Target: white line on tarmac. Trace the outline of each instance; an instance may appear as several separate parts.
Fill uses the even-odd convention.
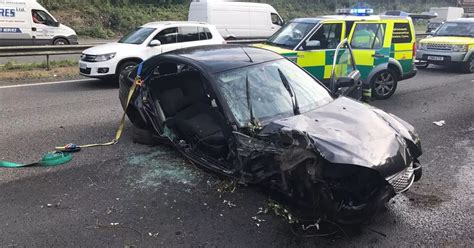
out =
[[[52,82],[33,83],[30,83],[20,84],[14,85],[0,86],[0,89],[16,88],[27,87],[39,86],[48,85],[61,84],[72,83],[76,83],[80,82],[96,80],[97,79],[79,79],[77,80],[58,81]]]

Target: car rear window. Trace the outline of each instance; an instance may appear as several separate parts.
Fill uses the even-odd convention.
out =
[[[412,41],[412,36],[411,29],[409,23],[395,23],[394,26],[394,28],[392,36],[392,43],[411,43]]]

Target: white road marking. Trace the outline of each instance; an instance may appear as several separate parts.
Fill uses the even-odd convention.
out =
[[[76,83],[80,82],[96,80],[97,79],[79,79],[77,80],[58,81],[52,82],[33,83],[30,83],[20,84],[14,85],[0,86],[0,89],[16,88],[27,87],[39,86],[48,85],[61,84],[72,83]]]

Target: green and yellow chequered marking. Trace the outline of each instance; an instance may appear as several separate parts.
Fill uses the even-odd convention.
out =
[[[319,51],[298,51],[298,57],[297,64],[302,67],[310,73],[317,78],[321,80],[327,80],[331,78],[332,69],[334,58],[335,50],[321,50]],[[341,52],[338,54],[339,58],[345,53]],[[344,69],[347,70],[347,64]]]

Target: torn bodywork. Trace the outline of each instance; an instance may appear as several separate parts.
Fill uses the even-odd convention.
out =
[[[230,46],[187,49],[161,55],[144,62],[142,76],[146,83],[137,89],[128,108],[124,103],[126,93],[138,73],[136,68],[120,80],[120,97],[130,119],[136,127],[148,130],[173,144],[183,155],[209,171],[230,177],[244,184],[259,184],[277,194],[296,216],[305,219],[325,219],[344,224],[364,222],[393,196],[406,190],[421,177],[421,167],[417,159],[422,155],[420,141],[411,125],[391,114],[345,97],[332,95],[322,84],[292,63],[273,53],[255,48]]]

